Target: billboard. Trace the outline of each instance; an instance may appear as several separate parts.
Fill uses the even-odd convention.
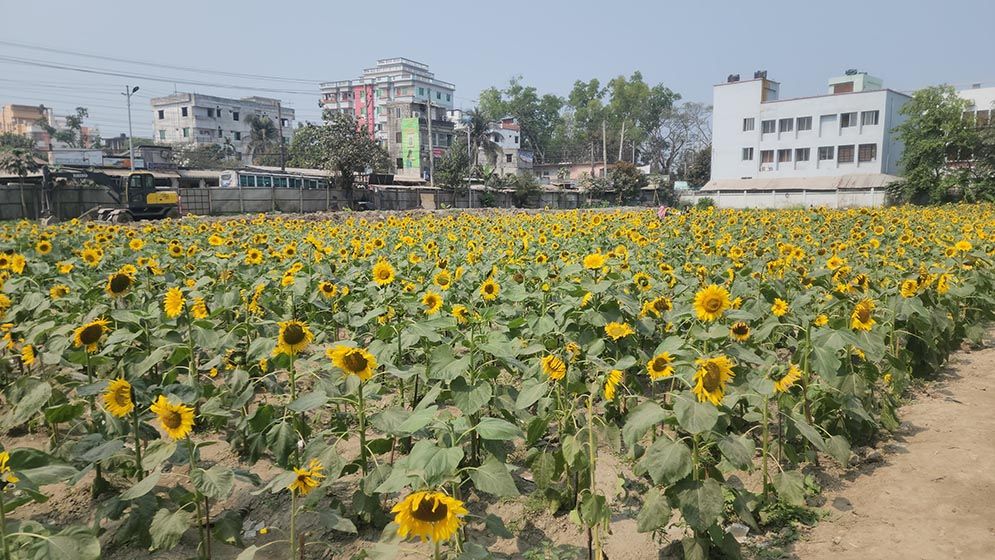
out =
[[[421,165],[420,132],[419,127],[419,119],[415,117],[401,119],[401,147],[404,169],[419,169]]]

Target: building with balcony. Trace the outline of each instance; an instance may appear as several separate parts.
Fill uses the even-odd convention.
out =
[[[453,142],[453,124],[447,117],[447,112],[453,110],[455,85],[437,79],[425,64],[403,58],[379,59],[374,67],[365,69],[360,78],[320,83],[321,97],[319,103],[324,110],[352,114],[359,125],[386,148],[394,163],[397,176],[428,178],[429,156],[439,159]]]
[[[826,94],[786,99],[780,98],[780,84],[766,77],[766,72],[757,72],[752,80],[740,80],[738,75],[730,76],[727,82],[714,87],[711,181],[701,190],[703,194],[741,196],[728,205],[749,206],[780,204],[875,205],[883,203],[887,184],[895,180],[903,146],[892,130],[905,119],[899,112],[910,96],[883,87],[881,80],[862,72],[847,71],[846,75],[829,80]],[[789,195],[780,198],[768,196],[779,193]],[[841,203],[841,190],[849,197]],[[802,193],[799,199],[789,193]]]
[[[0,107],[0,133],[10,133],[25,136],[33,140],[37,150],[46,151],[71,148],[68,144],[59,140],[53,135],[51,131],[61,131],[67,129],[67,122],[65,116],[56,116],[51,108],[41,105],[28,105],[8,104]],[[92,146],[99,138],[99,130],[93,127],[81,126],[79,139],[83,146]]]
[[[194,93],[176,93],[172,95],[152,99],[153,137],[156,142],[170,144],[231,145],[236,157],[248,164],[252,164],[253,148],[250,144],[251,132],[251,116],[268,117],[282,134],[284,140],[288,145],[293,135],[295,114],[294,110],[283,106],[280,100],[260,97],[233,99]]]

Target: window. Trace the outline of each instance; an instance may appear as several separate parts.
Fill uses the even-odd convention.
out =
[[[850,112],[848,113],[842,113],[840,116],[840,127],[843,128],[853,127],[857,125],[857,112]]]
[[[812,129],[812,117],[798,117],[796,121],[796,129],[799,131],[807,131]]]
[[[420,96],[424,96],[425,92],[423,87],[419,87],[418,90],[418,95]]]
[[[818,147],[818,158],[820,161],[833,160],[834,158],[834,147],[830,146]]]
[[[166,139],[166,135],[165,130],[159,130],[159,138],[160,140],[164,140]]]
[[[163,120],[164,118],[164,110],[158,110],[158,119]]]
[[[765,120],[761,122],[761,130],[762,134],[773,133],[775,132],[776,120]]]
[[[288,119],[284,119],[281,119],[281,127],[285,127],[284,128],[288,126]],[[363,112],[363,113],[365,117],[366,110],[364,107]]]
[[[872,143],[873,144],[860,144],[858,150],[858,162],[866,162],[875,161],[877,154],[877,145]]]
[[[747,147],[742,149],[742,161],[749,161],[753,160],[754,156],[754,147]]]
[[[795,161],[798,162],[805,161],[809,161],[810,157],[810,148],[797,148],[795,151]]]
[[[254,181],[252,177],[244,174],[239,174],[239,185],[242,187],[254,187]]]
[[[760,155],[761,163],[773,163],[774,154],[774,150],[761,150]]]
[[[446,99],[447,101],[451,101],[451,94],[446,94]]]
[[[403,169],[403,158],[396,158],[395,165],[397,170],[398,169]]]
[[[235,121],[239,121],[239,112],[237,111],[233,111],[232,114],[232,119]]]
[[[182,107],[181,110],[181,116],[185,117],[188,116],[188,107]]]
[[[990,117],[992,112],[988,110],[978,110],[976,118],[976,127],[988,127],[991,123]]]
[[[261,175],[256,177],[257,182],[257,186],[262,187],[272,187],[273,185],[271,176],[265,176]]]
[[[208,118],[214,118],[214,109],[207,108],[207,114]]]
[[[441,100],[441,92],[436,92],[436,98],[440,100]]]
[[[233,131],[233,136],[236,141],[241,141],[241,132],[237,131]]]
[[[360,91],[360,98],[364,100],[366,99],[366,91],[365,89]]]
[[[395,117],[397,118],[401,118],[401,110],[400,108],[396,108],[395,111]]]
[[[755,118],[743,118],[743,126],[742,130],[745,132],[747,131],[751,131],[755,130]]]
[[[879,111],[875,110],[873,111],[865,111],[861,113],[861,125],[865,126],[872,125],[877,125],[879,120]]]
[[[519,143],[519,136],[514,136],[514,143],[517,144]]]
[[[447,146],[451,146],[452,144],[452,134],[447,134],[446,136],[446,140]]]
[[[840,163],[853,163],[854,159],[854,147],[855,146],[851,145],[838,146],[837,161]]]
[[[786,132],[791,132],[793,129],[794,120],[791,118],[784,118],[779,120],[779,131],[783,133]]]
[[[186,128],[186,127],[182,129],[182,134],[184,138],[188,138],[189,136],[189,128]]]
[[[779,149],[778,152],[778,162],[781,163],[791,162],[792,149]]]
[[[509,154],[511,153],[505,155],[506,159],[506,163],[512,163],[513,161],[513,154]]]
[[[395,142],[399,144],[402,142],[402,133],[400,132],[396,132],[395,135]]]
[[[275,187],[280,187],[284,188],[288,187],[288,177],[274,177],[273,182]]]

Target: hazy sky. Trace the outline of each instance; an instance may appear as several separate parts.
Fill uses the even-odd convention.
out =
[[[355,78],[378,58],[405,57],[427,63],[439,79],[456,83],[456,104],[472,108],[480,91],[518,74],[541,91],[566,95],[576,79],[607,78],[640,70],[648,82],[665,84],[689,100],[711,102],[711,86],[734,72],[750,78],[755,69],[766,69],[770,78],[781,82],[782,98],[823,93],[826,79],[854,67],[884,78],[885,86],[904,91],[935,83],[995,85],[995,0],[724,1],[536,0],[399,2],[392,0],[348,2],[177,0],[167,2],[48,0],[0,0],[0,103],[46,104],[63,115],[78,105],[87,106],[105,138],[127,130],[124,84],[142,87],[132,106],[136,135],[151,136],[152,120],[149,97],[178,90],[237,97],[255,95],[279,97],[296,110],[298,120],[319,120],[317,81]],[[206,70],[193,72],[83,56],[79,54]],[[130,75],[112,76],[37,65],[43,64]],[[12,46],[5,41],[75,53],[54,52]],[[285,78],[289,80],[222,75],[215,72]]]

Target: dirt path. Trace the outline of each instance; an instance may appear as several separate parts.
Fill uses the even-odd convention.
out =
[[[799,560],[873,559],[878,560],[995,559],[995,347],[957,354],[942,377],[900,412],[902,427],[894,437],[880,446],[882,460],[845,475],[836,487],[826,488],[826,504],[830,515],[794,546],[789,557]]]

